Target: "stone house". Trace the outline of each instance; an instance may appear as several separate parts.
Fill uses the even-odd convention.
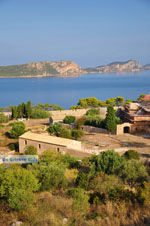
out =
[[[142,98],[141,102],[139,103],[131,103],[127,105],[125,105],[123,110],[122,111],[122,118],[124,122],[128,122],[131,123],[130,132],[134,134],[135,133],[146,133],[150,132],[150,94]]]
[[[56,150],[62,153],[65,153],[69,151],[70,150],[74,150],[79,151],[82,149],[81,146],[81,142],[70,139],[62,138],[48,135],[47,133],[43,134],[40,134],[31,132],[27,132],[25,133],[19,137],[19,152],[22,153],[23,153],[26,147],[32,145],[30,146],[34,146],[37,148],[38,154],[40,154],[44,152],[45,150],[49,149]]]

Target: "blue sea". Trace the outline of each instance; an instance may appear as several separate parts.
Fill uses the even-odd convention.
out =
[[[146,71],[137,73],[129,74],[88,74],[82,75],[78,77],[71,77],[63,78],[59,77],[31,78],[4,78],[0,79],[0,107],[3,107],[11,105],[17,105],[22,102],[30,101],[35,104],[40,102],[41,103],[57,104],[67,109],[72,105],[76,105],[79,99],[89,97],[95,97],[101,100],[105,100],[111,97],[124,96],[122,97],[136,100],[138,96],[142,93],[146,94],[150,93],[150,71]]]

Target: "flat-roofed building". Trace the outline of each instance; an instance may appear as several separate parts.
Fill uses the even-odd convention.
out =
[[[31,132],[27,132],[25,133],[19,137],[19,152],[22,153],[23,153],[26,147],[32,145],[30,146],[34,146],[37,148],[38,154],[40,154],[46,150],[49,149],[60,151],[61,153],[65,153],[68,150],[76,150],[81,151],[81,142],[70,139],[63,138],[59,137],[51,136],[48,134],[40,134]]]

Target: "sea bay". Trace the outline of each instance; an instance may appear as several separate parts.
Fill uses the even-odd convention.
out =
[[[105,100],[111,97],[122,96],[126,99],[128,98],[136,100],[138,96],[142,93],[146,94],[150,93],[150,71],[143,71],[143,72],[128,74],[87,74],[76,77],[54,77],[32,78],[0,78],[0,107],[11,105],[17,105],[22,102],[30,101],[35,104],[40,102],[41,103],[57,104],[67,109],[72,105],[76,105],[79,99],[89,97],[95,97],[100,100]]]

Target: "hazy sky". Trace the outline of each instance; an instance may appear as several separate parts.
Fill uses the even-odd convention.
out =
[[[139,61],[143,64],[150,63],[150,0],[0,0],[0,65],[17,64],[33,61],[70,60],[72,60],[84,67],[100,65],[109,63],[113,61],[121,61],[131,59],[135,59]]]

